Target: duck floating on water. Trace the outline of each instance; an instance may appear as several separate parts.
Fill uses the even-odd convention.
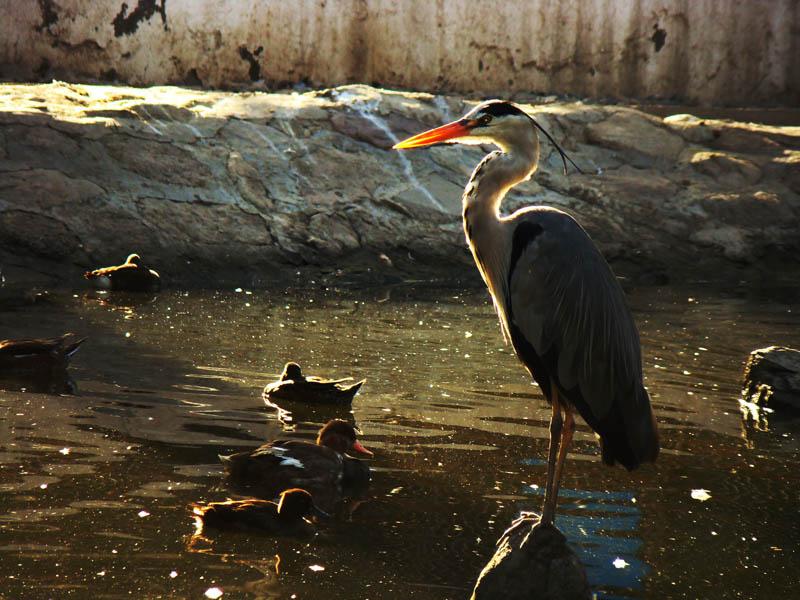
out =
[[[350,378],[333,380],[312,376],[305,377],[302,373],[301,368],[296,362],[287,362],[280,379],[264,387],[262,396],[267,404],[271,400],[283,400],[295,402],[305,402],[325,404],[349,404],[366,379],[355,382]]]
[[[87,338],[79,338],[73,333],[67,333],[59,337],[52,338],[10,339],[0,341],[0,373],[7,374],[50,373],[67,368],[69,358]]]
[[[34,392],[59,394],[75,392],[75,385],[67,374],[69,359],[87,338],[79,338],[73,333],[68,333],[54,338],[10,339],[0,341],[0,386],[9,389],[17,389]]]
[[[314,516],[329,519],[329,515],[315,505],[311,494],[306,490],[296,488],[284,490],[280,495],[278,502],[260,499],[229,500],[222,502],[214,502],[203,505],[196,503],[191,504],[196,526],[196,535],[201,535],[206,528],[243,530],[248,532],[258,531],[272,535],[299,535],[313,533],[314,529],[307,517]]]
[[[141,257],[134,253],[128,256],[125,263],[121,265],[102,268],[86,272],[84,276],[95,288],[103,290],[134,291],[154,292],[161,289],[161,280],[158,273],[143,264]]]
[[[220,457],[227,474],[227,480],[234,488],[265,497],[271,497],[282,489],[301,488],[310,491],[316,498],[335,499],[352,491],[360,491],[368,485],[370,477],[369,467],[359,460],[345,455],[349,453],[357,453],[372,457],[372,453],[358,442],[355,428],[344,420],[332,419],[319,431],[316,444],[298,440],[275,440],[253,450]]]

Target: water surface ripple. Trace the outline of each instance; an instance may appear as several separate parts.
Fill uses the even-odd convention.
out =
[[[216,587],[228,598],[442,599],[468,597],[477,575],[494,550],[495,541],[520,510],[539,509],[543,493],[549,409],[502,338],[486,291],[396,288],[355,292],[169,291],[153,297],[107,296],[84,292],[52,294],[46,302],[0,310],[0,338],[58,335],[69,330],[89,337],[69,368],[78,394],[59,396],[17,391],[0,391],[0,577],[5,583],[0,598],[199,598]],[[798,421],[775,414],[759,428],[743,421],[738,402],[743,363],[752,349],[771,344],[797,345],[798,296],[786,290],[748,292],[747,286],[720,291],[691,286],[632,290],[630,301],[641,330],[646,381],[660,426],[663,450],[658,463],[631,473],[601,466],[593,433],[579,423],[563,479],[557,523],[582,559],[599,598],[743,598],[788,597],[796,580],[800,534],[796,509],[800,494]],[[281,436],[312,440],[321,424],[333,417],[351,419],[363,430],[363,444],[374,451],[372,484],[362,501],[343,510],[312,539],[297,540],[231,533],[208,540],[194,539],[188,503],[224,499],[218,455],[247,449]],[[297,360],[308,373],[368,378],[351,411],[290,406],[291,422],[261,402],[260,389],[278,376],[286,360]]]

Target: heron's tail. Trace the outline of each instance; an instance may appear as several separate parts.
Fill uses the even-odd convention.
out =
[[[634,401],[623,415],[624,431],[613,428],[598,432],[601,438],[601,448],[603,463],[610,465],[619,462],[629,470],[635,469],[642,463],[655,461],[659,451],[659,437],[655,417],[652,411],[648,393],[641,384],[635,393]]]

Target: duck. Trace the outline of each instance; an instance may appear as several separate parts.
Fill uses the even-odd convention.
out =
[[[47,338],[15,339],[8,339],[0,341],[0,373],[7,375],[50,374],[65,370],[68,365],[69,358],[77,351],[79,347],[87,338],[79,338],[73,333],[67,333],[59,337]]]
[[[253,498],[221,501],[205,504],[191,503],[192,513],[195,517],[196,535],[201,535],[207,528],[244,530],[248,532],[257,531],[272,535],[299,535],[313,533],[315,529],[309,520],[311,516],[329,518],[328,514],[315,505],[311,494],[304,489],[293,488],[282,491],[277,502]]]
[[[158,273],[144,265],[141,258],[137,253],[129,254],[124,264],[102,268],[86,272],[84,276],[95,288],[103,290],[137,291],[152,292],[160,290],[161,286],[161,280]]]
[[[73,333],[67,333],[58,338],[7,339],[0,341],[0,388],[8,390],[55,394],[75,394],[78,388],[67,372],[69,359],[87,338],[79,338]]]
[[[226,472],[226,483],[237,489],[242,489],[263,497],[271,497],[278,489],[299,488],[308,490],[326,506],[343,496],[361,491],[368,486],[370,478],[369,467],[359,460],[345,455],[352,452],[371,457],[372,453],[357,440],[357,430],[349,423],[340,419],[331,419],[319,432],[315,443],[297,440],[276,440],[263,445],[256,449],[220,457]]]
[[[279,380],[269,384],[263,389],[262,397],[267,404],[271,405],[271,400],[283,400],[295,402],[308,402],[322,404],[347,404],[352,402],[353,398],[363,384],[366,379],[355,382],[350,378],[333,380],[312,376],[304,376],[300,366],[295,362],[287,362]]]

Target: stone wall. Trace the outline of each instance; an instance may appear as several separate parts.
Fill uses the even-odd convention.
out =
[[[431,279],[480,283],[464,237],[461,220],[461,191],[487,148],[472,146],[446,146],[404,151],[390,149],[395,141],[458,117],[473,104],[460,97],[386,91],[365,86],[348,86],[306,93],[223,92],[170,87],[133,88],[55,83],[0,86],[0,268],[8,286],[38,273],[81,286],[83,270],[120,263],[135,251],[171,285],[255,287],[286,279],[308,283],[380,282]],[[523,105],[582,168],[565,175],[559,154],[543,139],[538,170],[532,180],[516,186],[502,206],[505,212],[533,204],[556,206],[576,216],[617,271],[641,281],[665,282],[668,278],[710,278],[733,272],[738,281],[746,268],[758,278],[799,272],[800,261],[800,127],[776,127],[675,115],[662,119],[625,107],[554,101],[548,104]]]
[[[0,78],[44,82],[52,79],[117,81],[131,85],[188,84],[228,88],[256,82],[267,88],[304,83],[317,87],[359,82],[404,89],[468,93],[527,92],[646,98],[717,105],[800,104],[800,3],[795,0],[636,0],[520,0],[505,2],[470,2],[455,0],[314,0],[130,0],[126,3],[89,0],[43,0],[0,3]]]

